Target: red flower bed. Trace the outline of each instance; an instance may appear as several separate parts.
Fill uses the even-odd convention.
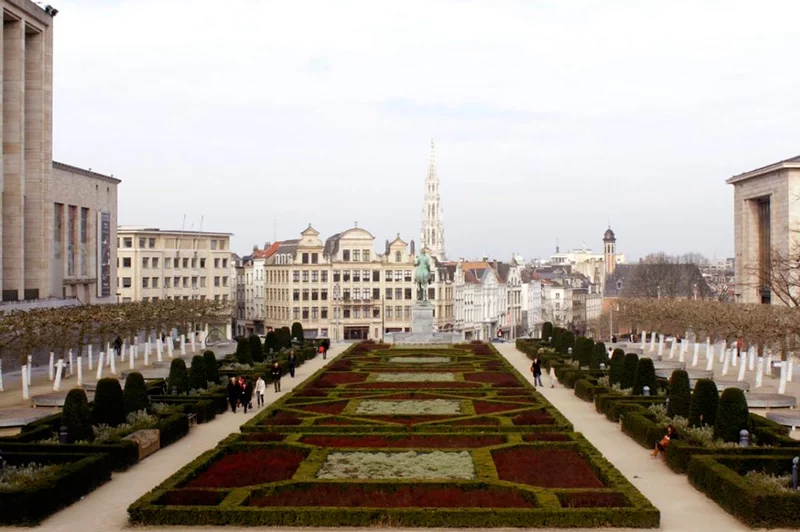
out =
[[[509,411],[526,407],[524,405],[504,403],[481,401],[473,401],[473,405],[477,414],[489,414]]]
[[[324,381],[335,385],[361,382],[365,381],[368,376],[367,373],[337,372],[325,372],[318,381]]]
[[[159,504],[174,506],[217,506],[225,497],[227,493],[222,492],[194,489],[182,489],[180,490],[172,490],[168,492],[159,500]]]
[[[535,433],[523,434],[523,441],[527,442],[546,441],[572,441],[568,434],[564,433],[540,433]]]
[[[547,412],[540,410],[536,411],[532,411],[520,413],[512,418],[512,423],[517,426],[528,425],[551,425],[555,423],[555,421]]]
[[[605,487],[593,470],[591,466],[582,456],[572,449],[554,448],[515,447],[491,452],[500,480],[521,483],[546,488],[601,488]]]
[[[351,370],[352,366],[352,360],[338,360],[329,366],[328,369],[331,371],[347,371]]]
[[[380,398],[382,400],[414,400],[431,399],[435,399],[448,398],[440,394],[439,394],[409,392],[407,393],[396,393],[385,395],[381,395]]]
[[[278,412],[260,422],[260,425],[297,425],[301,424],[302,420],[298,414],[282,411],[278,411]]]
[[[337,401],[339,402],[324,403],[299,406],[297,408],[313,412],[324,414],[329,414],[333,415],[341,413],[347,405],[349,401]]]
[[[472,436],[450,435],[417,435],[389,436],[378,435],[360,436],[341,436],[309,435],[303,437],[300,442],[323,447],[344,448],[476,448],[506,443],[506,438],[502,436]]]
[[[562,506],[568,508],[612,507],[627,507],[631,506],[629,501],[623,494],[616,492],[570,492],[557,495]]]
[[[364,420],[353,420],[345,418],[324,418],[318,420],[314,422],[314,426],[342,426],[361,425],[365,425],[374,424]]]
[[[240,438],[241,441],[252,442],[272,442],[283,441],[287,435],[270,432],[256,432],[254,433],[249,433],[243,434]]]
[[[294,397],[325,397],[329,394],[323,390],[311,388],[304,388],[304,389],[294,392]]]
[[[299,449],[280,447],[271,447],[269,448],[255,448],[245,451],[226,455],[215,461],[209,468],[187,483],[188,487],[196,488],[205,487],[214,487],[219,488],[248,486],[291,479],[295,472],[307,455]]]
[[[450,418],[454,416],[442,415],[412,415],[408,416],[394,415],[386,415],[384,416],[358,416],[368,418],[366,419],[402,424],[407,426],[411,425]]]
[[[499,425],[500,421],[496,418],[486,417],[479,417],[475,418],[472,418],[438,424],[436,425],[463,426],[495,426]]]
[[[469,373],[464,375],[464,378],[468,381],[493,384],[494,386],[501,387],[522,387],[522,384],[515,378],[509,374],[497,372],[496,373],[486,372],[477,372],[475,373]]]
[[[496,361],[489,361],[484,364],[484,369],[488,371],[501,371],[505,369],[503,365],[500,362]]]
[[[536,506],[534,497],[524,498],[521,492],[512,489],[494,488],[470,489],[466,487],[421,484],[413,485],[381,485],[317,483],[313,484],[295,485],[288,489],[252,497],[248,505],[262,507],[305,507],[327,506],[359,508],[412,508],[416,507],[445,508],[532,508]]]
[[[473,382],[466,382],[456,381],[454,382],[427,382],[413,383],[391,382],[374,382],[355,384],[349,387],[352,389],[407,389],[411,388],[418,389],[447,389],[470,388],[480,387],[480,384]]]
[[[499,396],[519,396],[529,398],[536,401],[536,397],[532,395],[533,392],[527,392],[520,390],[497,390],[496,394]],[[518,400],[517,398],[513,400]]]

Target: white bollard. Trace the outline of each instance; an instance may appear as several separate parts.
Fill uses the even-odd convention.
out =
[[[167,341],[168,354],[169,358],[173,358],[174,354],[174,343],[172,338],[169,338]]]
[[[742,359],[740,364],[739,365],[739,369],[737,378],[737,382],[743,382],[745,377],[745,372],[747,368],[747,365],[745,359]]]
[[[54,379],[54,352],[50,352],[49,358],[48,371],[48,380],[52,382]]]
[[[92,352],[93,348],[91,344],[88,347],[87,353],[88,357],[88,370],[91,371],[93,370],[93,354]]]
[[[53,389],[54,392],[60,391],[61,382],[64,368],[65,367],[63,359],[59,359],[57,363],[56,370],[56,374]]]
[[[731,348],[731,357],[732,367],[736,368],[737,366],[740,355],[737,348],[733,347],[735,348]]]
[[[764,372],[764,375],[768,377],[772,377],[772,366],[773,356],[771,352],[768,352],[766,356]]]
[[[185,356],[187,354],[186,351],[186,338],[184,334],[183,333],[180,337],[180,350],[181,356]]]
[[[102,350],[99,354],[98,361],[97,369],[96,378],[99,381],[102,377],[102,373],[104,362],[104,358],[105,354]]]
[[[643,353],[644,353],[646,346],[647,336],[647,332],[643,330],[641,334],[641,349]]]
[[[693,348],[693,354],[691,366],[696,367],[698,363],[699,359],[699,354],[700,344],[696,342],[695,341]]]
[[[786,391],[787,380],[788,374],[788,361],[782,361],[781,364],[782,365],[780,378],[779,382],[778,393],[783,395]]]
[[[162,343],[160,339],[156,341],[157,357],[157,361],[160,362],[162,361],[163,348]]]
[[[3,392],[4,390],[3,380],[2,373],[2,360],[0,360],[0,392]]]
[[[110,370],[111,374],[115,375],[117,374],[116,367],[115,355],[112,353],[109,354],[110,366]]]
[[[722,376],[726,376],[728,373],[730,363],[730,359],[729,352],[726,348],[726,350],[724,350],[723,357]]]
[[[135,360],[134,356],[135,352],[135,346],[132,346],[132,353],[131,351],[129,358],[128,356],[129,364],[129,369],[131,370],[135,369]]]
[[[748,350],[749,366],[749,371],[754,371],[755,368],[756,356],[757,355],[755,347],[751,345]]]
[[[120,362],[124,362],[126,357],[127,344],[123,342],[120,352]],[[109,357],[109,361],[110,359],[112,357]]]
[[[71,377],[74,375],[73,364],[73,353],[71,348],[68,352],[69,373],[68,376]]]
[[[681,363],[685,363],[685,360],[686,348],[688,345],[688,340],[684,339],[681,343],[679,347],[679,362]]]
[[[22,365],[21,372],[22,392],[22,396],[24,400],[30,399],[29,389],[27,379],[27,365]]]
[[[715,359],[715,358],[716,357],[712,356],[708,358],[707,357],[706,366],[706,371],[713,371],[713,367]]]
[[[765,357],[762,356],[757,358],[756,365],[756,375],[755,380],[754,387],[757,388],[761,387],[763,383],[764,369],[765,361]]]
[[[148,366],[150,365],[149,358],[150,352],[149,347],[146,347],[144,354],[144,366]]]
[[[788,382],[792,382],[793,376],[793,371],[794,363],[791,355],[789,355],[788,358],[787,376],[787,380]]]
[[[650,345],[650,347],[649,351],[653,352],[655,349],[655,344],[656,334],[655,332],[651,332]]]
[[[207,333],[201,330],[200,335],[200,344],[201,350],[205,351],[207,346],[206,341]]]
[[[31,384],[32,359],[32,355],[28,355],[27,358],[27,368],[26,375],[27,385],[30,386]]]
[[[192,333],[190,336],[191,349],[192,353],[196,352],[196,333]]]
[[[705,354],[706,359],[710,358],[708,357],[713,357],[713,352],[711,349],[711,341],[710,337],[707,337],[706,343]]]
[[[675,339],[671,344],[668,357],[669,359],[673,359],[675,355],[677,343]]]
[[[77,364],[77,386],[82,388],[83,380],[82,357],[78,356],[76,360]]]
[[[151,348],[150,341],[148,339],[145,343],[144,354],[145,361],[146,360],[150,357],[149,356]]]

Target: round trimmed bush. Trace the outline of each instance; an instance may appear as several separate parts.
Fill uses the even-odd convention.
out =
[[[62,424],[67,427],[68,437],[68,443],[73,443],[77,441],[92,441],[94,438],[91,421],[91,413],[86,394],[83,389],[78,388],[70,390],[66,396],[62,414]]]
[[[578,360],[581,367],[589,367],[591,363],[591,355],[594,346],[594,342],[591,338],[580,337],[575,343],[575,347],[573,351],[573,360]]]
[[[269,355],[270,351],[277,353],[280,349],[278,334],[274,331],[269,331],[266,335],[263,348],[263,352],[265,356]]]
[[[302,324],[299,322],[294,322],[291,327],[291,339],[297,339],[301,344],[304,340],[304,332]]]
[[[237,347],[235,355],[236,359],[239,364],[253,365],[252,353],[250,349],[250,343],[248,338],[240,338],[237,342]]]
[[[714,426],[716,419],[719,400],[719,391],[714,381],[710,379],[701,379],[696,382],[691,398],[688,421],[691,427],[699,427],[705,425]]]
[[[553,336],[553,324],[550,322],[544,322],[542,326],[542,339],[544,342],[548,342],[549,338]]]
[[[207,382],[211,382],[219,385],[219,369],[214,351],[206,350],[203,354],[205,365],[206,378]]]
[[[639,358],[636,353],[629,353],[625,355],[621,385],[621,389],[628,389],[633,387],[637,367]]]
[[[590,369],[599,369],[601,364],[608,366],[608,356],[606,348],[604,342],[598,342],[594,344],[591,353]]]
[[[124,389],[124,402],[126,414],[142,410],[149,410],[150,402],[144,379],[141,373],[137,372],[133,372],[126,377]]]
[[[264,355],[263,348],[260,337],[255,334],[251,334],[248,339],[249,347],[252,360],[256,363],[264,361]]]
[[[168,379],[168,386],[169,393],[173,393],[173,389],[178,394],[183,394],[188,392],[188,384],[189,386],[187,370],[184,360],[180,358],[176,358],[171,362],[170,371]]]
[[[656,378],[653,360],[649,358],[641,358],[638,362],[633,384],[633,395],[642,395],[644,386],[650,387],[649,388],[651,395],[656,395]]]
[[[621,384],[624,376],[625,356],[623,352],[615,350],[610,362],[609,381],[611,385]]]
[[[669,389],[669,402],[667,410],[667,414],[671,417],[679,416],[684,418],[688,418],[690,409],[691,394],[690,383],[688,373],[684,370],[678,369],[673,372],[670,378]]]
[[[207,386],[205,361],[202,355],[196,355],[192,358],[189,373],[189,389],[206,389]]]
[[[91,418],[93,425],[99,425],[103,424],[115,427],[126,421],[126,415],[123,392],[118,380],[113,378],[103,378],[97,382]]]
[[[714,437],[721,439],[726,442],[739,442],[739,431],[749,428],[749,411],[744,393],[741,389],[735,388],[728,388],[723,391],[719,401],[716,418],[714,425]]]
[[[568,353],[570,348],[572,348],[574,354],[575,342],[575,337],[573,333],[569,331],[564,331],[561,336],[560,340],[561,346],[561,350],[564,354]]]
[[[613,358],[613,355],[619,354],[624,356],[624,351],[620,348],[614,348],[612,355]]]

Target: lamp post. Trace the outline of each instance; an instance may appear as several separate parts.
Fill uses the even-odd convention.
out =
[[[384,343],[385,339],[385,300],[383,296],[381,298],[381,343]]]
[[[339,324],[341,308],[339,303],[340,297],[340,284],[335,282],[333,291],[334,305],[335,331],[335,339],[337,342],[340,340],[339,335]]]

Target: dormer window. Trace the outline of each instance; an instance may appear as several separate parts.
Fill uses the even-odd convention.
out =
[[[400,261],[401,263],[402,255],[400,251],[399,251],[398,250],[395,254],[395,261],[399,263]]]

